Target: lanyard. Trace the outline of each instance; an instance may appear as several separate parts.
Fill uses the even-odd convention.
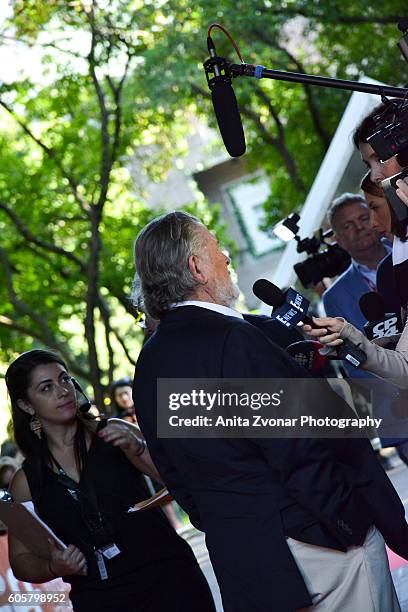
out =
[[[58,483],[66,489],[75,505],[79,511],[84,524],[88,532],[94,548],[98,548],[113,540],[113,529],[100,510],[95,489],[91,479],[81,478],[79,483],[75,482],[65,471],[49,450],[50,460],[54,463],[58,470],[56,477]],[[82,426],[79,432],[79,440],[81,463],[81,469],[84,470],[87,454],[85,437]]]

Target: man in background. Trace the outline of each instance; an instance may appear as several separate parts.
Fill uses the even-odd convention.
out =
[[[334,237],[337,242],[350,256],[352,260],[350,265],[323,295],[323,302],[327,316],[342,316],[358,328],[362,329],[366,320],[359,307],[359,300],[363,294],[372,291],[376,291],[376,273],[378,265],[391,250],[390,246],[384,244],[370,224],[370,212],[362,195],[346,193],[334,200],[328,214],[328,220],[334,232]]]

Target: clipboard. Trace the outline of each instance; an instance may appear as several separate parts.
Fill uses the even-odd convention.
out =
[[[50,557],[50,546],[49,539],[53,540],[57,547],[64,551],[67,547],[56,535],[52,530],[36,513],[32,501],[17,503],[19,502],[0,501],[0,518],[6,525],[10,534],[19,540],[34,554],[47,559]]]

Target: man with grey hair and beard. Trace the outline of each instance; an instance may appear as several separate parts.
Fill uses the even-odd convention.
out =
[[[399,608],[389,571],[382,533],[388,545],[400,555],[408,557],[408,531],[401,502],[378,462],[367,439],[359,439],[193,438],[159,437],[157,433],[157,388],[159,379],[302,379],[308,374],[262,332],[262,327],[249,323],[233,306],[239,294],[229,275],[229,259],[222,251],[216,239],[197,218],[182,212],[174,212],[152,220],[140,233],[135,244],[135,261],[140,290],[135,297],[139,305],[141,299],[148,314],[161,322],[142,350],[136,366],[133,393],[140,426],[152,456],[169,490],[197,527],[205,532],[207,545],[220,588],[225,612],[289,612],[302,609],[340,611],[353,610],[398,612]],[[322,380],[319,401],[323,406],[344,404]],[[304,398],[304,414],[308,414],[308,398]]]

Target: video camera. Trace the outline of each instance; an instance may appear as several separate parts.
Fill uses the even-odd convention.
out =
[[[297,213],[293,213],[274,228],[274,233],[280,238],[286,241],[293,239],[297,240],[297,252],[309,255],[307,259],[294,265],[294,269],[302,285],[306,288],[316,284],[326,277],[331,278],[340,274],[346,270],[351,262],[350,255],[336,243],[327,243],[326,239],[333,235],[333,230],[330,229],[325,231],[319,229],[314,236],[301,239],[298,235],[299,228],[297,222],[301,219]]]
[[[407,165],[408,159],[408,100],[384,99],[385,108],[377,115],[373,119],[376,126],[375,131],[372,135],[368,137],[367,141],[379,156],[382,162],[395,155],[399,156],[397,159],[401,166]],[[400,163],[402,159],[406,163]]]
[[[382,99],[385,107],[380,113],[373,118],[376,127],[374,133],[366,139],[371,146],[383,162],[395,155],[400,166],[405,168],[408,164],[408,100],[392,100]],[[408,209],[396,194],[397,186],[397,181],[408,176],[408,170],[406,169],[380,182],[389,203],[392,207],[398,220],[403,221],[408,220]]]
[[[395,155],[399,165],[405,170],[381,181],[381,186],[399,221],[408,221],[408,209],[396,194],[398,180],[408,176],[408,135],[408,99],[389,99],[382,95],[382,100],[384,107],[373,119],[375,126],[374,131],[366,140],[378,155],[381,161],[384,162]],[[398,44],[404,59],[408,62],[408,18],[399,21],[398,27],[405,34]]]

